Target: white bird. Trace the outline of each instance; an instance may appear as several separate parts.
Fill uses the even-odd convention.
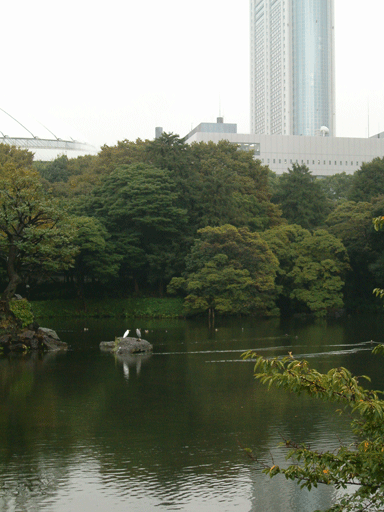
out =
[[[141,331],[138,327],[136,330],[136,334],[139,339],[141,339]]]
[[[130,331],[128,328],[127,332],[126,330],[123,336],[123,338],[129,337],[128,336]]]

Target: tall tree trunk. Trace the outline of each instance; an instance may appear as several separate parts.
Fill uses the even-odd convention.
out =
[[[22,280],[16,271],[17,253],[17,248],[12,244],[9,249],[7,265],[7,271],[9,280],[8,284],[3,293],[1,297],[1,301],[5,301],[8,303],[15,293],[18,285],[22,282]]]
[[[8,253],[7,270],[9,281],[7,286],[2,294],[0,302],[0,328],[8,330],[20,327],[19,323],[10,309],[9,302],[14,295],[18,286],[22,281],[22,280],[16,271],[17,254],[17,250],[15,246],[11,245]]]

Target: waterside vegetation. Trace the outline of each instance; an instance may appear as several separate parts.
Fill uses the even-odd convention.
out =
[[[119,141],[116,146],[103,146],[98,155],[69,159],[63,155],[50,162],[34,162],[30,152],[0,144],[0,280],[3,289],[2,310],[10,312],[9,302],[16,292],[33,301],[49,300],[71,300],[75,306],[63,309],[86,315],[113,315],[170,316],[206,314],[267,316],[298,313],[322,316],[345,308],[356,311],[381,308],[380,300],[371,293],[374,287],[384,288],[384,233],[374,231],[372,219],[384,210],[384,191],[378,178],[384,171],[384,157],[365,164],[352,176],[341,174],[317,180],[305,165],[294,164],[283,176],[276,176],[249,152],[242,151],[228,142],[187,144],[175,134],[164,134],[154,141]],[[94,297],[107,300],[147,300],[147,305],[108,306],[95,305]],[[169,312],[150,301],[176,295]],[[358,196],[359,182],[364,179],[364,196]]]

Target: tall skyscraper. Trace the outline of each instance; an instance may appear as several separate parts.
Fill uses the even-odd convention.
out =
[[[334,53],[334,0],[250,0],[251,42],[251,133],[298,135],[312,136],[320,133],[321,128],[327,127],[323,134],[335,135]]]

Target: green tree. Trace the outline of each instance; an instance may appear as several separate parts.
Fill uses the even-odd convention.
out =
[[[283,444],[287,449],[287,460],[292,463],[284,468],[274,464],[269,466],[264,465],[264,473],[272,477],[282,473],[286,478],[296,482],[309,490],[321,484],[332,485],[337,489],[354,489],[338,499],[328,512],[342,512],[381,511],[384,501],[384,470],[383,463],[384,441],[384,401],[378,398],[381,392],[364,389],[359,382],[363,378],[369,381],[369,377],[355,377],[345,368],[335,368],[324,374],[312,369],[306,360],[297,360],[292,357],[266,359],[248,351],[245,358],[256,358],[255,370],[255,378],[267,385],[285,389],[298,394],[304,393],[319,399],[339,403],[353,418],[351,428],[356,440],[350,446],[342,445],[335,451],[320,451],[305,445],[299,445],[288,439]],[[384,353],[384,346],[380,345],[374,349],[374,353]],[[252,459],[252,452],[248,449],[248,453]]]
[[[364,163],[362,164],[361,168],[354,173],[351,188],[349,194],[349,199],[353,201],[368,201],[380,195],[384,195],[384,157],[382,158],[377,157],[370,162]]]
[[[319,179],[319,183],[328,200],[335,205],[339,204],[341,202],[348,200],[350,191],[354,177],[352,174],[347,174],[346,172],[342,172]]]
[[[7,162],[8,163],[12,162],[17,169],[27,167],[27,168],[32,166],[34,156],[33,153],[28,150],[20,149],[10,145],[1,143],[0,146],[0,167],[4,166]]]
[[[44,274],[54,273],[70,267],[73,263],[76,250],[72,242],[74,234],[73,226],[69,217],[58,207],[57,203],[46,195],[43,188],[37,172],[27,168],[18,167],[13,162],[9,162],[0,167],[0,255],[4,262],[8,278],[8,283],[2,294],[2,299],[7,305],[14,294],[19,284],[29,278]]]
[[[122,166],[103,178],[100,186],[95,189],[89,209],[89,214],[96,217],[103,222],[110,236],[110,242],[121,257],[120,278],[133,280],[137,292],[139,282],[156,284],[161,293],[164,284],[170,280],[172,276],[181,271],[185,254],[184,245],[184,232],[187,218],[185,209],[180,208],[177,189],[167,170],[158,169],[148,164],[140,163],[127,166]]]
[[[267,231],[262,235],[279,261],[276,282],[279,299],[278,304],[285,313],[300,312],[309,312],[324,315],[327,311],[343,307],[343,290],[345,273],[349,267],[347,251],[339,239],[324,230],[316,230],[313,234],[308,230],[296,225],[282,225]]]
[[[147,141],[143,141],[139,138],[135,142],[127,140],[120,141],[119,140],[115,146],[110,146],[106,145],[102,146],[96,160],[94,171],[98,175],[103,176],[107,175],[114,171],[117,167],[125,165],[131,165],[139,163],[146,162],[146,156],[145,156]]]
[[[167,169],[174,172],[175,176],[184,179],[188,177],[188,172],[190,169],[190,164],[189,160],[191,151],[189,145],[185,143],[184,139],[173,133],[163,133],[160,137],[151,141],[146,141],[145,146],[145,157],[147,161],[156,167],[162,169]]]
[[[51,162],[45,162],[45,165],[38,169],[42,177],[51,183],[60,182],[67,182],[69,177],[68,164],[69,161],[67,155],[61,155],[55,159]]]
[[[383,271],[384,257],[384,233],[375,233],[371,218],[383,211],[384,205],[383,198],[378,198],[370,202],[360,202],[348,201],[338,205],[332,213],[327,217],[326,222],[329,232],[338,237],[343,243],[348,253],[351,269],[346,276],[345,294],[347,306],[354,309],[370,305],[375,305],[379,306],[379,302],[372,296],[372,289],[376,286],[384,286],[384,275]]]
[[[77,290],[77,294],[79,298],[84,299],[84,289],[86,281],[104,283],[110,281],[118,276],[122,255],[116,254],[114,246],[107,240],[110,238],[104,225],[97,219],[93,217],[78,217],[74,219],[75,233],[73,242],[77,249],[77,252],[73,268],[69,270],[69,275],[74,276]]]
[[[167,289],[172,294],[181,288],[186,291],[185,306],[188,313],[199,313],[208,311],[211,317],[215,312],[231,314],[237,313],[248,314],[265,314],[277,313],[274,302],[275,294],[275,286],[274,281],[278,263],[268,246],[259,234],[250,232],[247,228],[238,228],[228,225],[217,227],[207,227],[198,231],[199,238],[195,242],[187,259],[186,273],[182,278],[173,278]]]
[[[287,219],[290,224],[297,224],[307,229],[312,229],[322,225],[329,210],[329,204],[318,180],[311,173],[305,165],[293,164],[292,168],[279,177],[278,185],[274,195],[272,201],[280,205],[283,213],[283,217]]]
[[[269,179],[270,173],[269,169],[253,158],[253,153],[239,150],[237,146],[223,140],[216,144],[212,142],[204,143],[196,143],[191,145],[191,162],[194,172],[193,182],[195,187],[193,208],[190,216],[198,228],[209,226],[220,226],[228,223],[237,227],[246,226],[253,230],[262,230],[268,227],[281,223],[281,210],[270,202]]]

